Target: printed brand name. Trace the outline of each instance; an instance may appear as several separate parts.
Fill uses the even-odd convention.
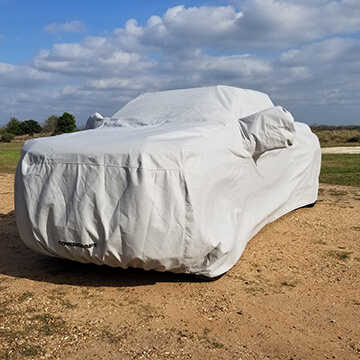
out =
[[[96,243],[90,244],[84,244],[86,245],[79,243],[75,243],[60,241],[58,241],[59,244],[63,246],[68,246],[75,247],[86,248],[97,247],[97,245]]]

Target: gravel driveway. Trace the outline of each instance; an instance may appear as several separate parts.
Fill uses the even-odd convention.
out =
[[[323,155],[324,154],[359,154],[360,152],[360,146],[356,146],[354,147],[336,147],[322,148],[321,150]]]

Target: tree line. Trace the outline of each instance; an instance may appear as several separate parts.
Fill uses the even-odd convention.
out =
[[[51,115],[41,126],[36,120],[30,120],[20,121],[15,117],[11,117],[8,123],[0,129],[1,141],[5,142],[9,142],[17,136],[26,135],[34,136],[34,134],[49,134],[52,136],[61,134],[66,133],[70,133],[75,131],[77,127],[75,118],[71,113],[64,112],[62,116]]]
[[[320,125],[314,124],[310,126],[313,131],[327,131],[346,130],[360,130],[360,125],[341,125],[337,126],[327,125]]]

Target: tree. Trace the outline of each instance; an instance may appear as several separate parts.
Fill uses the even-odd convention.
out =
[[[11,117],[10,121],[7,123],[6,128],[6,132],[9,133],[16,135],[23,135],[23,133],[21,127],[21,123],[17,118],[13,117]]]
[[[76,128],[76,122],[75,118],[72,114],[65,112],[64,112],[62,116],[60,116],[55,127],[54,131],[52,135],[58,135],[64,133],[69,133],[73,132]]]
[[[40,133],[42,129],[42,128],[38,123],[37,121],[33,120],[27,120],[20,123],[20,128],[24,134],[28,134],[32,137],[34,133]]]
[[[46,119],[43,125],[43,130],[41,130],[45,133],[48,133],[53,134],[55,130],[59,117],[55,115],[51,115],[47,120]]]

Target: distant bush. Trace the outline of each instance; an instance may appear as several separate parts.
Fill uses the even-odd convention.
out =
[[[351,143],[360,142],[360,136],[354,136],[352,137],[351,137],[346,141]]]
[[[14,139],[15,135],[11,133],[9,133],[5,131],[6,132],[2,132],[1,137],[1,141],[4,142],[10,142]]]
[[[360,126],[359,129],[346,129],[326,130],[317,130],[313,129],[313,131],[318,137],[321,145],[332,146],[337,146],[343,144],[348,144],[348,145],[360,142]]]

